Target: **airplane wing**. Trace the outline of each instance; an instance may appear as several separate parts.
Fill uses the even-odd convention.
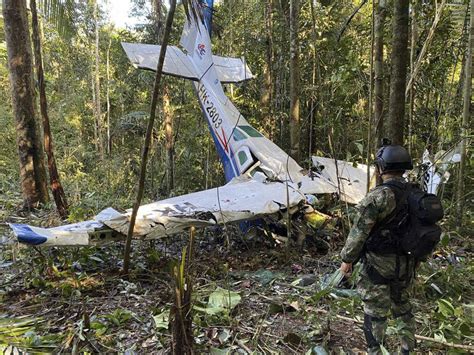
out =
[[[183,231],[192,226],[200,227],[254,219],[281,211],[286,209],[288,205],[292,207],[305,200],[304,196],[294,185],[277,182],[263,182],[245,177],[239,177],[220,187],[171,198],[139,207],[134,233],[134,237],[142,239],[154,239],[163,237]],[[97,215],[94,220],[53,228],[42,228],[21,224],[9,224],[20,243],[42,246],[80,246],[101,244],[115,240],[123,239],[128,231],[131,209],[123,214],[109,207]],[[288,202],[287,199],[287,185],[288,187]]]
[[[137,68],[146,69],[155,71],[157,67],[161,46],[157,45],[130,43],[122,42],[122,46],[132,64]],[[168,46],[166,53],[165,60],[163,64],[163,72],[169,75],[186,78],[192,80],[198,81],[199,78],[189,58],[177,46]]]
[[[355,166],[350,162],[339,160],[337,160],[337,170],[336,167],[336,162],[334,159],[316,156],[312,156],[313,166],[318,170],[317,174],[335,188],[335,192],[339,192],[340,198],[347,203],[356,204],[360,202],[367,193],[367,165],[363,164],[358,164]],[[374,176],[374,170],[372,167],[370,176]]]
[[[213,59],[219,80],[223,83],[236,83],[251,79],[253,78],[253,74],[243,60],[239,58],[225,57],[213,55]],[[194,81],[198,81],[199,77],[189,57],[176,46],[168,46],[163,67],[163,72],[169,75],[186,78]],[[157,45],[130,43],[122,42],[122,46],[131,62],[135,67],[143,69],[156,70],[158,62],[161,46]]]
[[[247,80],[252,79],[253,75],[250,70],[246,64],[243,60],[239,58],[225,57],[213,55],[213,59],[219,81],[222,83],[238,83]]]

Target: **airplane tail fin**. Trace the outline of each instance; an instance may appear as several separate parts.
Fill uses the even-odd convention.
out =
[[[244,60],[236,58],[216,56],[212,54],[211,45],[210,32],[212,17],[212,10],[213,0],[202,0],[203,20],[194,18],[187,19],[182,32],[180,43],[187,53],[187,55],[176,46],[168,46],[163,67],[163,73],[171,75],[181,77],[196,81],[199,81],[206,73],[212,75],[222,83],[237,83],[254,78]],[[161,46],[157,45],[126,43],[122,41],[122,46],[131,62],[136,67],[145,69],[156,70]],[[214,65],[215,74],[213,70],[208,70]]]
[[[186,51],[188,55],[193,58],[193,62],[198,72],[202,75],[210,68],[213,62],[210,36],[205,24],[199,19],[189,19],[185,23],[181,37],[180,44]]]

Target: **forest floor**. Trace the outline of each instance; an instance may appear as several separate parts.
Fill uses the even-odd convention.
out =
[[[0,351],[8,346],[7,352],[19,349],[60,353],[81,352],[170,353],[171,333],[168,328],[168,315],[173,302],[173,280],[171,271],[188,242],[188,235],[150,242],[134,242],[132,270],[127,279],[121,275],[123,244],[103,247],[31,249],[12,246],[0,246]],[[357,353],[363,351],[365,342],[360,321],[362,317],[361,303],[349,282],[345,282],[345,289],[327,288],[328,276],[336,271],[340,262],[337,256],[344,239],[341,232],[334,231],[329,252],[322,256],[314,247],[289,247],[263,237],[243,238],[236,228],[229,228],[226,232],[221,229],[208,230],[197,235],[194,260],[191,267],[193,280],[193,327],[196,352],[218,354],[245,353],[309,353],[324,354],[324,349],[331,353]],[[441,323],[435,310],[436,301],[415,301],[418,328],[422,328],[427,336]],[[430,342],[421,342],[418,351],[442,352],[453,348]],[[48,220],[49,216],[36,213],[17,217],[28,223]],[[464,250],[458,251],[459,260],[473,260]],[[461,339],[462,344],[472,345],[472,335]],[[468,290],[472,288],[472,274],[465,282]],[[397,325],[392,321],[388,332],[396,333]],[[471,314],[465,325],[473,327]],[[396,350],[396,344],[392,341],[389,349]],[[435,289],[442,287],[438,278]]]

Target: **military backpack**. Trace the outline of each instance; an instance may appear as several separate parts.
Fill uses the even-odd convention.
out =
[[[444,214],[440,199],[436,195],[428,193],[420,189],[417,185],[409,183],[404,183],[396,181],[390,181],[381,184],[390,188],[395,195],[396,201],[396,207],[392,213],[386,218],[375,225],[366,243],[366,251],[371,251],[380,254],[392,254],[413,256],[416,260],[423,260],[433,252],[440,239],[441,233],[441,229],[436,223],[442,219]]]

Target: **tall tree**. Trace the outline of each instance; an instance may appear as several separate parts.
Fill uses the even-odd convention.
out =
[[[317,93],[316,86],[316,79],[318,76],[318,84],[321,81],[320,74],[321,71],[319,65],[319,61],[317,49],[316,49],[318,37],[317,28],[315,8],[314,0],[310,0],[311,28],[311,39],[313,43],[312,48],[312,64],[311,81],[312,89],[309,108],[310,108],[310,117],[308,133],[308,157],[310,160],[313,153],[313,140],[314,120],[316,108]]]
[[[263,112],[263,126],[270,139],[272,139],[274,130],[273,117],[273,76],[272,78],[273,71],[272,64],[274,60],[273,45],[273,0],[265,0],[264,12],[265,28],[265,53],[266,59],[263,65],[263,76],[264,84],[262,87],[262,93],[260,101]]]
[[[112,39],[110,37],[109,39],[106,56],[106,106],[107,110],[106,115],[106,139],[107,137],[106,144],[106,148],[107,154],[111,155],[111,145],[112,147],[111,138],[111,133],[110,124],[111,126],[110,117],[111,106],[110,101],[110,52]]]
[[[170,102],[170,95],[168,86],[164,84],[163,89],[163,109],[164,123],[165,137],[166,159],[166,187],[168,196],[174,188],[174,140],[173,117],[173,111]]]
[[[94,54],[95,60],[94,81],[95,103],[94,101],[95,112],[95,116],[97,131],[97,145],[100,156],[103,158],[104,147],[103,140],[102,115],[101,108],[100,85],[100,66],[99,43],[99,27],[98,2],[97,0],[93,0],[93,12],[95,32],[95,39]]]
[[[390,96],[389,104],[388,129],[388,136],[394,144],[403,144],[405,119],[405,94],[408,56],[408,38],[409,0],[393,0],[394,8],[392,22],[392,38],[391,69]]]
[[[299,42],[298,38],[299,26],[299,16],[300,4],[299,0],[290,0],[290,79],[290,153],[295,160],[299,161],[300,155],[300,79],[299,56]]]
[[[416,11],[417,7],[416,0],[412,0],[411,11],[411,28],[410,51],[410,77],[413,77],[414,73],[416,44],[418,40],[418,31],[416,17]],[[412,133],[414,113],[414,108],[415,92],[413,86],[409,90],[409,112],[408,135],[408,150],[411,155],[412,149]]]
[[[16,123],[17,142],[20,164],[20,178],[25,207],[31,207],[39,203],[43,203],[49,201],[46,179],[46,174],[43,157],[43,152],[36,117],[34,101],[33,74],[32,70],[31,47],[26,7],[26,0],[3,0],[3,11],[5,34],[7,49],[13,111]]]
[[[48,167],[50,182],[50,186],[57,210],[59,214],[62,218],[66,218],[68,214],[67,200],[62,186],[57,168],[53,147],[53,140],[51,132],[47,105],[46,90],[43,67],[42,56],[41,38],[40,34],[37,11],[36,0],[30,0],[30,5],[32,16],[32,36],[34,51],[35,64],[39,91],[40,105],[40,109],[42,118],[43,134],[44,147],[48,160]]]
[[[467,157],[467,141],[469,136],[470,126],[470,122],[472,115],[472,70],[474,43],[474,0],[470,0],[470,21],[467,45],[464,75],[463,102],[463,114],[461,130],[461,160],[459,169],[457,195],[457,206],[458,226],[461,226],[464,214],[465,188],[464,190],[465,174],[465,168]]]
[[[386,14],[386,7],[385,0],[378,0],[375,4],[374,33],[374,94],[375,98],[374,109],[375,131],[375,143],[377,147],[384,135],[383,129],[384,99],[384,57],[383,53],[384,41],[384,26]]]

